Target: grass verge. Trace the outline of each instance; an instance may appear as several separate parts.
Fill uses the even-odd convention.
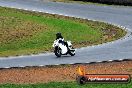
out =
[[[49,1],[55,2],[59,2],[70,3],[74,3],[85,4],[89,4],[102,6],[107,5],[107,4],[96,3],[84,1],[79,0],[81,1],[77,0],[78,1],[74,0],[51,0]]]
[[[4,84],[0,85],[0,88],[131,88],[132,86],[132,82],[131,82],[127,84],[93,84],[89,83],[91,84],[79,85],[75,82],[49,82],[51,83],[39,84]]]
[[[91,45],[100,44],[105,42],[109,42],[120,38],[124,36],[126,33],[125,31],[115,26],[101,22],[97,22],[91,21],[84,19],[74,18],[56,15],[48,14],[44,13],[32,12],[21,10],[6,8],[0,7],[0,52],[0,56],[20,55],[25,54],[34,54],[42,52],[51,51],[52,51],[52,44],[55,38],[56,31],[57,32],[61,32],[65,39],[66,40],[70,40],[72,41],[74,46],[77,47],[87,46]]]
[[[123,3],[122,1],[122,4],[120,3],[108,2],[110,1],[106,2],[94,1],[80,0],[51,0],[49,1],[58,2],[70,3],[74,3],[85,4],[89,4],[103,6],[130,6],[128,7],[132,6],[130,3]]]

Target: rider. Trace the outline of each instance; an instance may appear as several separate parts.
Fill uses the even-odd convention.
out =
[[[68,49],[68,45],[67,42],[65,42],[63,37],[62,36],[60,32],[56,33],[56,40],[61,39],[62,39],[62,40]]]
[[[64,40],[64,39],[59,31],[57,34],[56,32],[56,40],[60,38],[63,40]]]

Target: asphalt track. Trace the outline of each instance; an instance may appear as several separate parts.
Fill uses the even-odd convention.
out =
[[[36,11],[63,15],[76,17],[101,21],[114,24],[115,25],[122,27],[128,32],[126,36],[116,41],[95,46],[86,47],[78,49],[77,48],[76,54],[74,57],[66,56],[60,58],[56,58],[56,56],[52,53],[41,54],[35,55],[24,56],[10,57],[0,57],[0,68],[18,67],[33,66],[55,65],[60,64],[64,64],[83,63],[95,62],[108,61],[117,60],[128,59],[132,59],[132,37],[131,33],[132,29],[132,7],[111,6],[106,6],[86,5],[75,4],[65,3],[59,3],[51,2],[40,0],[0,0],[0,6],[7,7],[22,9]]]

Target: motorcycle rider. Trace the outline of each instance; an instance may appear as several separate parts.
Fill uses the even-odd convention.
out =
[[[60,38],[63,40],[64,40],[64,39],[59,31],[57,34],[56,32],[56,40]]]
[[[61,39],[62,41],[60,42],[65,44],[63,45],[67,45],[66,46],[69,50],[67,42],[65,42],[63,37],[59,31],[57,34],[56,32],[56,40]]]

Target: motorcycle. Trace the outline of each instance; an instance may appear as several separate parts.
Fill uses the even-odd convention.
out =
[[[60,38],[60,39],[55,40],[53,44],[54,50],[54,52],[57,57],[61,57],[61,55],[65,55],[70,54],[72,56],[76,55],[75,54],[75,50],[72,46],[71,41],[64,42],[64,40]],[[67,43],[68,47],[67,47],[65,43]]]

